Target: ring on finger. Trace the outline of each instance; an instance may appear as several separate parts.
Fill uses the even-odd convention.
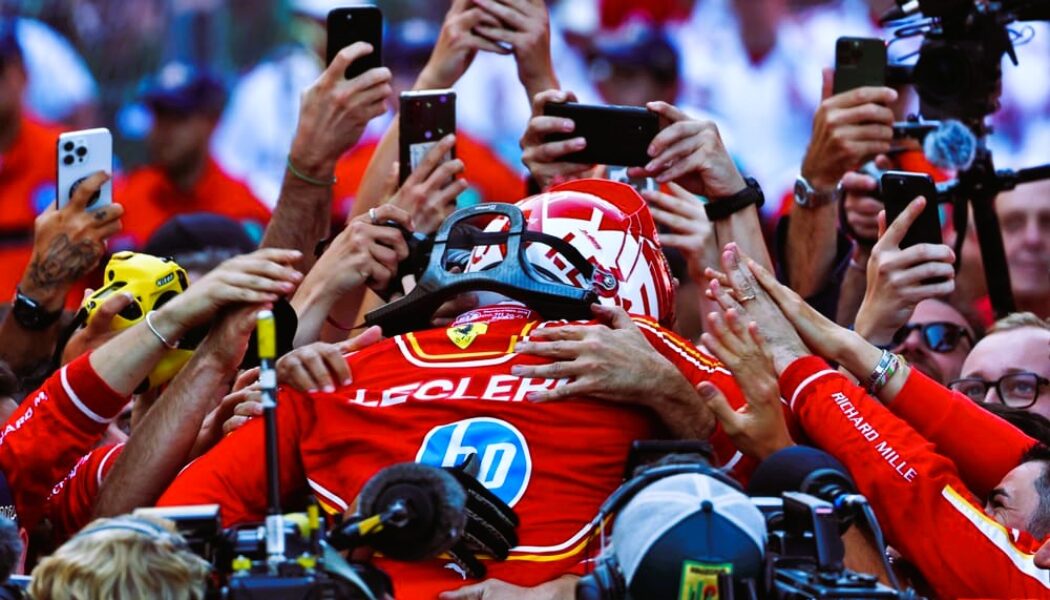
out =
[[[748,294],[750,295],[742,296],[738,297],[737,300],[741,303],[743,303],[756,299],[757,296],[754,294]]]
[[[369,209],[368,213],[370,220],[373,225],[379,225],[378,219],[376,215],[376,210],[374,207]]]

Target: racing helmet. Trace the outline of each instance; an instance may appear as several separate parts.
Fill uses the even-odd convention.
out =
[[[89,324],[107,297],[115,293],[130,293],[134,300],[112,319],[111,326],[114,331],[123,330],[143,320],[148,312],[158,309],[187,288],[189,282],[186,272],[170,258],[161,258],[141,253],[124,251],[113,254],[105,269],[103,286],[85,299],[82,308],[86,316],[85,324]],[[150,373],[138,392],[154,389],[171,380],[181,369],[193,354],[191,350],[168,350]]]
[[[559,238],[574,247],[595,268],[593,288],[601,304],[621,307],[629,313],[648,316],[667,327],[674,322],[674,288],[671,271],[659,243],[656,228],[646,203],[634,188],[622,183],[601,179],[581,179],[551,187],[548,191],[519,201],[516,205],[524,214],[528,230]],[[533,242],[525,249],[529,262],[543,275],[554,281],[582,288],[590,286],[585,275],[550,246]],[[465,272],[482,271],[506,259],[506,245],[493,244],[474,248]],[[509,227],[506,217],[496,217],[485,227],[486,232],[504,231]]]

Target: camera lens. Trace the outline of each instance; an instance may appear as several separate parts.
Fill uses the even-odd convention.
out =
[[[69,154],[68,154],[64,156],[63,160],[63,164],[67,165],[68,166],[73,164],[74,163],[74,159],[73,155]]]
[[[72,141],[66,141],[63,145],[63,149],[68,152],[73,150],[74,145]]]
[[[86,147],[82,146],[78,147],[77,147],[75,152],[78,157],[82,157],[86,155],[87,151]]]

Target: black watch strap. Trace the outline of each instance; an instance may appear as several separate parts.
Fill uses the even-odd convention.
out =
[[[714,221],[724,220],[733,214],[753,204],[759,209],[764,203],[764,195],[758,183],[754,178],[745,178],[746,188],[730,196],[714,200],[705,204],[705,210],[709,220]]]
[[[12,314],[16,321],[25,329],[35,331],[47,329],[61,317],[62,313],[61,309],[50,313],[38,302],[16,289],[16,296],[12,309]]]

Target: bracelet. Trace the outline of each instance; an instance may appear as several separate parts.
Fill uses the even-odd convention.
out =
[[[150,318],[154,311],[149,311],[146,315],[144,319],[148,328],[158,339],[163,345],[169,349],[174,350],[178,348],[178,344],[169,342],[155,327],[152,323]]]
[[[895,354],[884,351],[890,358],[889,362],[878,378],[871,383],[869,393],[874,396],[880,392],[888,383],[892,378],[905,364],[902,358]]]
[[[866,392],[873,396],[876,392],[876,388],[882,389],[877,383],[881,380],[885,381],[885,375],[892,362],[894,354],[887,350],[883,350],[879,361],[869,376],[869,382],[866,388]]]
[[[337,179],[334,175],[329,181],[314,178],[298,170],[292,163],[290,154],[289,153],[286,162],[288,169],[295,177],[309,184],[320,187],[330,187],[336,184]]]

